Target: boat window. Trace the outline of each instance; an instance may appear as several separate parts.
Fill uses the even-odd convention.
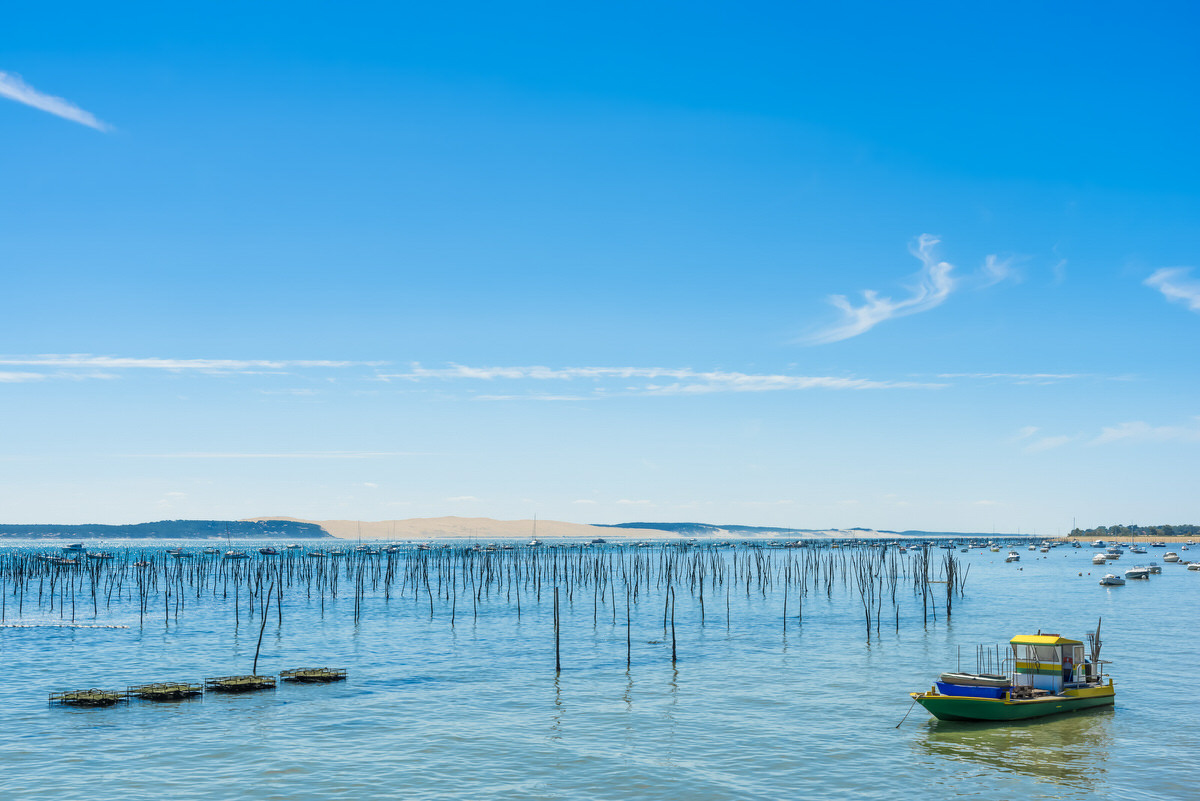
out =
[[[1035,651],[1038,662],[1059,662],[1059,647],[1047,645],[1032,646]]]

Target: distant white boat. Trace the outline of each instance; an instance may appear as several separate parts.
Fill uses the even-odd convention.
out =
[[[1177,553],[1173,552],[1167,552],[1163,557],[1164,562],[1179,562],[1180,558]]]
[[[1109,586],[1121,586],[1125,584],[1125,579],[1113,574],[1108,574],[1099,580],[1099,584]]]
[[[224,559],[231,560],[239,560],[248,559],[249,555],[243,552],[234,550],[225,551]]]
[[[61,547],[61,551],[65,553],[81,553],[85,550],[82,543],[76,543]]]
[[[1012,562],[1020,560],[1020,556],[1018,552],[1014,551],[1010,551],[1005,560],[1007,562]]]
[[[1126,579],[1149,579],[1150,571],[1148,567],[1135,566],[1125,571],[1124,575]]]
[[[1106,563],[1106,555],[1102,553],[1096,553],[1092,558],[1092,564],[1097,565],[1102,565]]]
[[[1091,547],[1096,548],[1102,548],[1106,547],[1106,541],[1098,539],[1094,541],[1091,545]]]

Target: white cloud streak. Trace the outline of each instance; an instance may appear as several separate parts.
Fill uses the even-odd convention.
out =
[[[212,372],[240,372],[260,370],[275,370],[291,368],[339,368],[355,366],[381,366],[383,362],[366,362],[323,360],[255,360],[150,358],[101,356],[86,354],[45,354],[32,356],[0,356],[0,365],[68,369],[147,369],[177,372],[195,371]]]
[[[67,100],[40,92],[27,84],[15,73],[0,71],[0,95],[15,101],[103,132],[111,131],[113,127],[101,121],[92,114],[84,110]]]
[[[1061,381],[1091,377],[1085,374],[1026,373],[941,373],[936,377],[944,379],[963,379],[989,381],[1007,381],[1017,384],[1030,384],[1041,385],[1055,383]]]
[[[426,368],[416,364],[407,373],[379,374],[379,378],[386,381],[401,380],[416,382],[430,380],[528,381],[559,381],[619,379],[629,382],[619,390],[602,393],[606,395],[692,395],[722,392],[753,392],[820,389],[838,390],[903,389],[937,389],[946,386],[941,383],[878,380],[829,376],[806,376],[771,374],[753,374],[725,371],[699,371],[688,368],[580,367],[553,368],[541,366],[477,367],[454,365],[444,368]],[[543,400],[584,400],[582,396],[545,394],[525,395],[506,394],[479,396],[488,400],[536,399]]]
[[[910,249],[911,254],[922,262],[922,268],[916,276],[916,285],[910,288],[911,296],[900,300],[880,296],[875,290],[863,290],[864,304],[854,306],[844,295],[832,295],[828,301],[844,314],[842,322],[807,339],[807,344],[828,344],[857,336],[888,320],[929,310],[943,303],[955,288],[955,281],[951,274],[954,265],[935,259],[933,251],[940,240],[933,235],[922,234]]]
[[[277,459],[281,460],[294,459],[368,459],[394,457],[431,455],[411,452],[371,452],[349,451],[329,451],[323,452],[261,453],[219,452],[194,452],[151,454],[129,454],[125,458],[148,459]]]
[[[1072,437],[1064,435],[1052,436],[1042,437],[1030,443],[1023,449],[1028,453],[1035,453],[1050,450],[1066,444],[1072,440]]]
[[[25,383],[45,380],[46,375],[42,373],[6,371],[0,371],[0,383]]]
[[[1124,422],[1114,426],[1102,428],[1101,434],[1090,442],[1094,445],[1103,445],[1121,442],[1130,443],[1159,442],[1174,442],[1195,443],[1200,442],[1200,417],[1193,419],[1193,424],[1189,426],[1153,426],[1143,421]]]
[[[1142,283],[1161,292],[1169,301],[1183,304],[1191,311],[1200,313],[1200,282],[1195,281],[1188,278],[1192,268],[1185,267],[1159,268]]]
[[[1020,281],[1020,274],[1012,267],[1012,258],[1002,258],[995,255],[987,255],[982,268],[983,282],[981,288],[989,287],[1007,280]]]

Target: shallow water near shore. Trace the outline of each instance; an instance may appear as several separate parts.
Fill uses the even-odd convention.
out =
[[[1,694],[6,724],[0,734],[0,796],[16,798],[267,799],[391,798],[662,799],[897,798],[923,792],[962,798],[1185,798],[1194,793],[1189,771],[1200,754],[1200,725],[1190,703],[1190,676],[1200,656],[1193,630],[1200,593],[1200,572],[1167,563],[1161,575],[1109,589],[1096,584],[1101,574],[1162,556],[1160,549],[1106,568],[1090,565],[1092,550],[1063,547],[1006,565],[1003,552],[955,553],[968,577],[948,623],[939,597],[934,618],[924,623],[920,596],[901,588],[897,629],[889,600],[867,638],[860,599],[849,585],[814,588],[790,600],[785,632],[782,594],[735,587],[709,592],[702,622],[697,598],[679,591],[675,607],[676,665],[660,599],[633,605],[627,670],[625,603],[619,590],[604,603],[590,590],[562,598],[561,673],[555,673],[552,590],[523,596],[520,620],[510,596],[457,597],[454,625],[447,605],[418,591],[365,592],[357,624],[351,584],[323,600],[290,587],[281,611],[267,610],[258,672],[323,665],[350,671],[344,684],[280,686],[273,691],[168,703],[133,702],[99,710],[48,706],[48,691],[250,673],[262,619],[242,608],[236,622],[229,597],[190,597],[177,616],[161,604],[140,617],[136,598],[94,608],[76,597],[75,623],[129,628],[53,628],[68,622],[69,612],[26,606],[18,615],[9,585],[4,614],[7,627],[0,628]],[[975,669],[975,647],[1039,629],[1081,639],[1103,617],[1104,656],[1118,687],[1115,707],[1003,726],[937,722],[911,703],[908,692],[926,689],[942,670]],[[712,559],[728,560],[750,548],[712,550]]]

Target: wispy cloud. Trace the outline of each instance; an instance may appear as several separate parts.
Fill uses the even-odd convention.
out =
[[[1009,382],[1017,384],[1048,384],[1062,381],[1092,377],[1086,374],[1040,373],[946,373],[938,374],[937,378],[946,379],[960,379]]]
[[[1013,258],[1004,258],[994,255],[988,255],[981,269],[983,281],[981,288],[985,288],[1008,280],[1019,281],[1020,275],[1013,266]]]
[[[843,295],[832,295],[828,301],[843,313],[843,320],[838,324],[814,335],[806,340],[809,344],[827,344],[857,336],[888,320],[929,310],[943,303],[954,289],[955,281],[951,274],[954,268],[950,263],[936,260],[932,252],[940,240],[933,235],[922,234],[910,249],[911,254],[921,261],[922,267],[916,277],[916,284],[910,288],[911,296],[898,300],[881,296],[874,290],[863,290],[864,304],[856,306]]]
[[[1101,445],[1123,442],[1133,443],[1144,442],[1184,442],[1189,443],[1200,442],[1200,417],[1194,418],[1190,425],[1174,426],[1153,426],[1143,421],[1124,422],[1110,427],[1104,427],[1099,435],[1092,440],[1090,444]]]
[[[1056,448],[1071,442],[1075,437],[1063,435],[1035,436],[1042,430],[1036,426],[1025,426],[1020,429],[1010,441],[1014,443],[1023,443],[1022,450],[1028,453],[1042,452]]]
[[[430,455],[411,452],[332,451],[331,451],[321,451],[317,452],[285,452],[275,453],[253,452],[192,452],[149,454],[128,454],[125,458],[150,459],[276,459],[280,460],[295,459],[366,459]]]
[[[448,502],[478,502],[481,500],[474,496],[466,495],[461,496],[454,496],[443,499]]]
[[[1200,282],[1188,279],[1192,268],[1187,267],[1159,268],[1145,280],[1143,284],[1159,291],[1170,301],[1184,304],[1192,312],[1200,312]]]
[[[1072,441],[1073,437],[1065,435],[1058,435],[1056,436],[1048,436],[1039,438],[1031,442],[1025,446],[1024,450],[1029,453],[1034,453],[1041,452],[1057,448]]]
[[[603,396],[656,395],[692,395],[722,392],[752,392],[813,390],[936,389],[944,387],[945,383],[881,380],[849,377],[772,374],[755,374],[731,371],[699,371],[691,368],[583,367],[552,368],[543,366],[475,367],[455,364],[445,368],[426,368],[416,363],[408,372],[378,375],[384,381],[399,380],[416,382],[428,380],[529,381],[569,381],[584,380],[594,382],[591,396],[539,393],[478,396],[487,400],[581,400]],[[621,381],[618,387],[604,386],[600,382]]]
[[[803,344],[827,344],[851,338],[867,332],[882,322],[931,310],[945,302],[962,283],[952,275],[955,266],[936,257],[934,251],[941,239],[933,235],[922,234],[909,248],[911,254],[920,261],[922,266],[915,277],[915,282],[908,288],[909,296],[902,298],[882,297],[876,290],[862,290],[863,302],[856,305],[844,295],[831,295],[828,302],[843,314],[840,322],[799,341]],[[986,256],[980,270],[966,278],[968,287],[984,289],[1005,281],[1020,281],[1021,275],[1014,266],[1015,258],[992,255]]]
[[[6,371],[0,371],[0,383],[24,383],[44,380],[47,376],[42,373]]]
[[[332,360],[275,360],[193,359],[147,357],[121,357],[84,354],[43,354],[30,356],[0,356],[0,365],[73,369],[146,369],[176,372],[194,371],[213,372],[234,372],[269,369],[274,370],[293,368],[338,368],[354,366],[381,366],[384,362],[363,362]]]
[[[40,92],[27,84],[15,73],[0,71],[0,95],[15,101],[103,132],[112,130],[111,126],[99,120],[92,114],[84,110],[67,100]]]

